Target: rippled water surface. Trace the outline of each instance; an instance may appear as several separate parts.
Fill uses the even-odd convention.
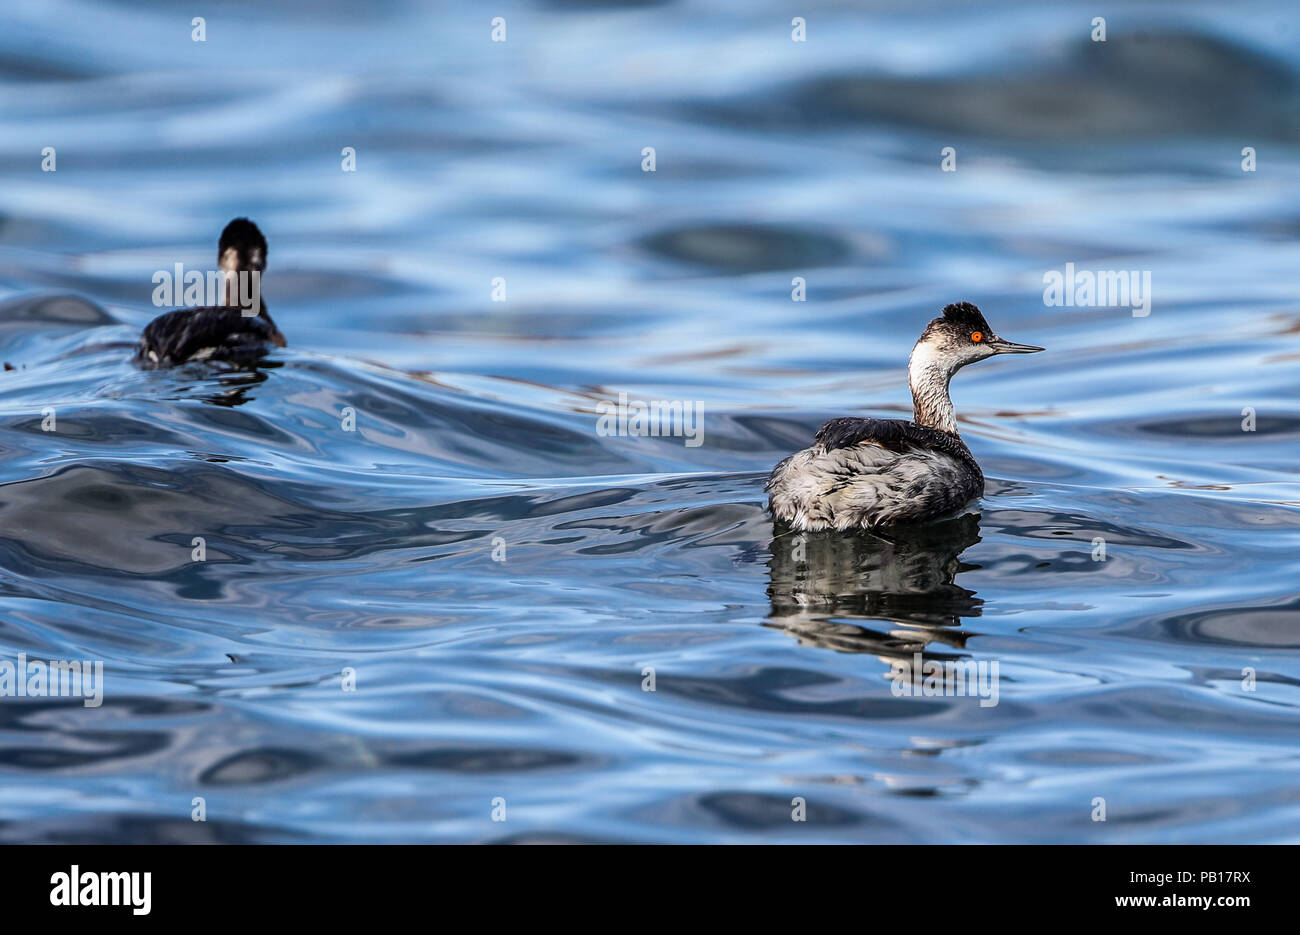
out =
[[[207,14],[205,43],[169,5],[62,1],[7,4],[0,30],[0,356],[15,368],[0,376],[0,658],[103,660],[103,706],[56,698],[0,699],[0,841],[572,841],[1177,842],[1300,840],[1300,489],[1296,476],[1300,420],[1300,24],[1291,3],[1115,7],[1106,43],[1089,41],[1092,6],[802,3],[809,41],[791,42],[791,7],[769,2],[460,5],[241,3]],[[963,433],[989,479],[986,498],[964,517],[886,536],[775,536],[761,493],[766,471],[832,415],[908,413],[904,360],[920,328],[947,301],[974,300],[1002,335],[1049,351],[969,367],[953,383]],[[130,346],[155,309],[151,276],[177,262],[207,268],[222,224],[239,213],[257,218],[271,242],[264,294],[290,344],[257,373],[133,370]],[[1151,271],[1152,309],[1045,307],[1042,276],[1065,267]],[[598,435],[597,406],[617,397],[701,403],[704,442]],[[996,661],[998,699],[896,696],[891,662]],[[491,15],[507,17],[507,42],[490,42]],[[939,171],[942,147],[956,148],[957,172]],[[791,302],[792,278],[806,279],[807,302]],[[57,171],[40,171],[42,148],[56,149]]]

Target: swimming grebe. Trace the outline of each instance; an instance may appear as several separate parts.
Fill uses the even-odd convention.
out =
[[[144,369],[166,368],[192,361],[217,360],[246,365],[255,362],[267,353],[271,346],[283,347],[287,344],[258,295],[259,312],[246,317],[240,307],[236,280],[240,272],[259,275],[266,268],[267,242],[256,225],[246,218],[236,218],[225,227],[219,240],[218,261],[225,278],[223,305],[171,311],[156,318],[144,328],[134,361]]]
[[[978,307],[963,301],[944,307],[942,317],[931,320],[912,350],[909,363],[909,381],[914,403],[914,420],[836,418],[822,425],[812,446],[786,458],[775,467],[768,480],[769,508],[775,518],[800,531],[841,530],[919,521],[941,516],[960,508],[983,494],[984,476],[959,434],[948,387],[952,375],[964,365],[1001,353],[1036,353],[1044,348],[1008,342],[994,335]]]

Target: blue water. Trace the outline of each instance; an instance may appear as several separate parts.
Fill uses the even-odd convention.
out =
[[[1300,485],[1296,478],[1300,420],[1300,20],[1292,3],[1142,5],[776,2],[356,4],[245,3],[210,10],[204,43],[191,41],[191,11],[156,3],[10,2],[0,14],[0,330],[0,501],[0,658],[102,660],[103,705],[65,698],[0,698],[0,841],[1262,842],[1300,840]],[[907,413],[904,361],[921,327],[947,301],[976,301],[1000,335],[1049,350],[968,367],[952,384],[964,435],[989,479],[987,497],[966,517],[889,537],[774,537],[761,492],[766,471],[832,415]],[[263,293],[290,345],[257,373],[133,370],[130,345],[151,316],[154,271],[211,265],[220,226],[237,214],[256,218],[271,242]],[[1046,307],[1042,274],[1065,268],[1150,271],[1152,309]],[[925,659],[998,663],[998,700],[894,695],[891,661]],[[701,404],[704,440],[599,435],[598,406],[619,396]],[[1106,43],[1088,38],[1097,14],[1108,16]],[[791,16],[807,19],[807,42],[791,41]],[[495,15],[507,18],[507,41],[489,41]],[[791,302],[793,277],[806,279],[807,302]]]

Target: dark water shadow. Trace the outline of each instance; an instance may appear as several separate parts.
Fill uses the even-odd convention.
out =
[[[954,584],[955,575],[972,567],[961,562],[961,553],[980,540],[978,515],[967,515],[911,529],[855,533],[800,533],[777,528],[770,546],[770,616],[766,625],[781,629],[804,644],[844,652],[864,652],[891,658],[904,658],[936,641],[961,649],[970,633],[959,629],[963,618],[979,616],[983,602],[973,591]]]

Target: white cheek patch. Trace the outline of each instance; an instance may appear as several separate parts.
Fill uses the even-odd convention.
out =
[[[219,264],[221,269],[226,273],[237,272],[239,259],[237,250],[233,247],[229,247],[222,253]]]

